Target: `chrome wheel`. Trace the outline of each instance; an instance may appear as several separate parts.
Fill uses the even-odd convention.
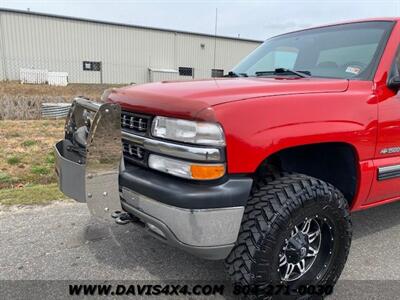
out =
[[[292,230],[289,238],[285,240],[283,247],[279,255],[279,269],[281,276],[281,280],[286,282],[298,280],[305,274],[308,272],[316,260],[320,251],[322,238],[321,221],[317,217],[311,218],[307,218],[302,222],[296,225]]]

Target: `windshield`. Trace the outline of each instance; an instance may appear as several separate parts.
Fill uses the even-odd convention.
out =
[[[331,26],[301,31],[287,34],[270,39],[265,42],[255,50],[233,69],[234,73],[243,76],[294,76],[293,71],[317,77],[353,79],[369,79],[375,72],[380,55],[392,27],[394,23],[385,21],[373,21]],[[275,72],[278,68],[280,72]]]

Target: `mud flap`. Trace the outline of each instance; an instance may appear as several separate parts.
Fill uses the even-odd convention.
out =
[[[121,110],[119,105],[111,103],[101,104],[77,97],[73,103],[66,121],[65,132],[65,140],[59,142],[56,146],[56,170],[59,177],[60,189],[67,195],[74,197],[77,201],[86,202],[91,214],[100,220],[111,220],[111,213],[117,210],[121,210],[119,191],[119,172],[122,155],[121,130],[120,120]]]

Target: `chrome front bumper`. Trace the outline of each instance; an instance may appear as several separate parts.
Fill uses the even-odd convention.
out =
[[[244,206],[198,209],[181,208],[157,201],[125,187],[119,187],[119,178],[122,155],[120,119],[120,107],[115,104],[99,104],[83,99],[76,99],[72,106],[66,122],[66,138],[55,145],[56,163],[56,170],[59,180],[59,187],[64,194],[80,202],[86,202],[92,215],[103,220],[112,220],[111,213],[122,209],[138,217],[149,231],[156,237],[173,245],[201,257],[211,259],[224,259],[233,247],[238,235],[244,210]],[[82,116],[85,109],[95,114],[86,138],[85,147],[76,150],[73,137],[85,123]]]
[[[238,235],[245,206],[205,209],[185,209],[172,206],[154,200],[126,188],[122,187],[121,198],[123,199],[122,203],[122,207],[127,211],[141,219],[144,224],[149,231],[158,238],[198,256],[208,259],[224,259],[233,247]]]

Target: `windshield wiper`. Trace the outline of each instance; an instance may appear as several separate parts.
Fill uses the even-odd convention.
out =
[[[226,77],[247,77],[249,76],[245,73],[238,73],[231,71],[226,75],[223,76]]]
[[[261,71],[255,72],[256,76],[275,75],[295,75],[302,78],[306,78],[311,76],[311,72],[307,71],[295,71],[290,69],[284,68],[276,68],[275,70],[271,71]]]

